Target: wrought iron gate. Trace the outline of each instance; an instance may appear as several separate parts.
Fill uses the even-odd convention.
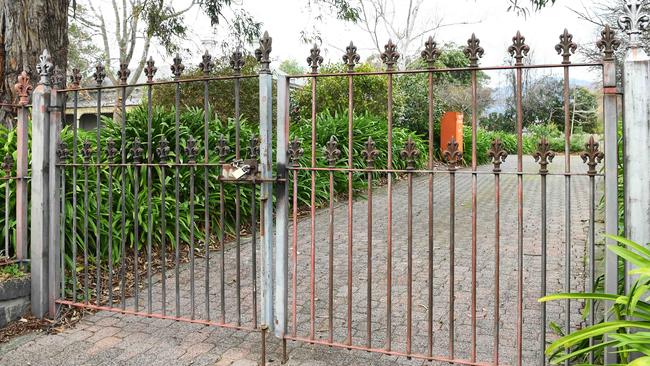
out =
[[[178,56],[171,67],[173,81],[153,81],[157,70],[152,59],[146,63],[146,83],[127,86],[128,66],[121,65],[116,85],[106,86],[103,66],[96,66],[94,87],[81,87],[79,69],[72,74],[70,87],[50,89],[49,110],[55,120],[49,139],[56,142],[56,173],[49,177],[52,190],[48,214],[56,222],[49,226],[51,244],[59,260],[51,262],[50,306],[57,304],[261,332],[264,343],[267,326],[283,341],[286,358],[287,340],[465,365],[512,364],[546,364],[544,349],[549,322],[561,316],[565,330],[577,327],[579,302],[567,302],[564,308],[550,310],[534,301],[549,292],[548,274],[562,272],[560,291],[575,291],[573,253],[579,240],[587,250],[586,285],[592,289],[596,276],[597,195],[605,179],[605,232],[617,232],[617,91],[613,53],[617,46],[613,31],[606,27],[598,44],[605,55],[601,63],[571,63],[577,47],[566,30],[556,48],[563,62],[549,65],[528,65],[523,62],[530,49],[518,32],[508,50],[514,60],[514,65],[486,67],[478,65],[484,51],[473,34],[464,50],[471,64],[460,68],[435,68],[439,50],[431,37],[421,54],[427,68],[402,71],[395,69],[400,55],[390,41],[381,56],[387,70],[379,72],[355,72],[360,56],[352,42],[343,58],[347,71],[338,73],[320,73],[321,51],[314,46],[308,58],[312,73],[277,77],[277,127],[272,125],[273,78],[270,71],[271,38],[265,34],[256,53],[260,66],[259,75],[242,75],[243,55],[237,51],[231,56],[232,76],[213,76],[211,56],[204,54],[198,77],[181,78],[185,66]],[[564,85],[564,165],[543,138],[532,157],[523,153],[523,72],[532,69],[562,70]],[[497,138],[488,152],[477,151],[479,73],[506,72],[514,73],[516,109],[516,156],[507,159],[507,147]],[[442,150],[440,166],[434,139],[434,76],[447,73],[468,74],[471,85],[471,144],[467,170],[462,168],[462,145],[453,139]],[[569,82],[572,68],[603,69],[605,155],[595,137],[585,141],[581,164],[570,154],[571,139]],[[428,127],[427,145],[419,147],[410,136],[394,137],[394,79],[406,75],[427,77]],[[354,109],[354,80],[366,76],[387,79],[386,111],[387,141],[358,140]],[[317,136],[317,84],[323,78],[343,78],[348,84],[347,132],[338,136]],[[311,138],[304,142],[293,138],[290,126],[290,83],[297,78],[311,82]],[[259,129],[243,129],[240,105],[241,82],[259,81]],[[305,178],[313,192],[322,179],[329,185],[328,206],[319,214],[313,193],[309,205],[309,220],[300,220],[296,186]],[[233,89],[234,117],[224,122],[210,116],[209,87],[213,82]],[[203,85],[203,109],[181,112],[183,88],[192,84]],[[79,130],[77,119],[82,100],[94,104],[97,128],[92,132]],[[152,100],[155,89],[172,86],[175,107],[170,118]],[[146,92],[146,103],[136,111],[142,118],[128,119],[126,95],[135,86]],[[333,186],[334,175],[348,176],[344,215],[341,219]],[[580,240],[572,230],[574,210],[586,204],[587,234]],[[617,288],[616,262],[607,258],[606,289]],[[45,53],[39,66],[43,84],[49,88],[52,65]],[[562,203],[549,205],[550,182],[561,181]],[[557,232],[547,233],[552,226],[563,228],[562,249],[548,248],[548,242],[558,243]],[[114,95],[113,119],[102,119],[108,95]],[[73,110],[73,122],[60,131],[58,126],[64,123],[64,106]],[[354,200],[356,182],[362,182],[367,201]],[[467,197],[470,208],[468,221],[456,213]],[[275,176],[272,164],[272,132],[277,131]],[[492,166],[478,166],[478,153],[488,153]],[[588,186],[587,198],[573,196],[577,186]],[[226,215],[234,215],[234,228],[224,226]],[[137,135],[136,124],[145,123],[146,135]],[[202,121],[192,130],[192,113]],[[593,306],[587,322],[598,321]],[[377,144],[385,144],[388,153],[380,155]],[[536,196],[523,195],[528,186]],[[488,231],[479,225],[489,221]]]
[[[239,50],[230,57],[232,76],[214,76],[212,57],[206,52],[198,66],[199,77],[181,77],[185,67],[178,55],[171,66],[173,81],[154,81],[157,68],[151,58],[144,69],[146,83],[128,86],[129,69],[122,63],[117,76],[117,85],[106,85],[106,71],[100,63],[93,74],[96,86],[80,87],[80,71],[75,69],[68,89],[52,89],[51,106],[64,105],[72,112],[72,123],[56,121],[63,126],[56,149],[57,187],[60,193],[60,231],[53,237],[59,244],[59,290],[50,294],[57,304],[97,310],[261,332],[263,345],[267,330],[262,299],[273,294],[260,291],[260,278],[269,290],[272,283],[264,280],[267,274],[260,265],[271,248],[269,239],[272,227],[271,170],[271,76],[269,66],[270,41],[259,49],[260,74],[242,75],[245,57]],[[259,81],[260,127],[246,123],[240,107],[242,83],[255,83]],[[231,90],[234,115],[221,120],[211,113],[209,88],[211,84]],[[193,84],[203,85],[203,109],[182,108],[182,91]],[[154,103],[154,92],[164,87],[173,88],[174,109],[170,111]],[[79,128],[79,110],[94,109],[96,127],[92,133]],[[145,91],[144,103],[127,114],[127,96],[135,86]],[[42,68],[52,69],[48,54],[43,55]],[[111,105],[112,119],[101,117]],[[232,218],[234,227],[224,225]]]
[[[425,43],[422,53],[423,69],[399,71],[395,67],[401,55],[389,40],[381,57],[386,69],[380,72],[355,72],[360,56],[351,42],[342,58],[347,70],[339,73],[318,73],[323,59],[315,45],[307,59],[311,73],[278,78],[278,174],[288,182],[278,184],[276,270],[276,335],[286,340],[466,365],[546,364],[545,347],[550,339],[549,322],[558,322],[563,330],[574,329],[581,321],[578,309],[586,305],[575,300],[547,311],[546,303],[536,304],[536,299],[552,292],[576,292],[576,273],[585,273],[586,290],[593,289],[597,276],[604,270],[596,267],[596,233],[606,231],[597,222],[596,207],[603,177],[609,195],[616,195],[617,95],[612,54],[618,43],[608,26],[597,45],[605,53],[602,63],[572,63],[571,58],[578,47],[566,29],[555,47],[562,60],[559,64],[535,65],[523,63],[530,49],[518,31],[508,49],[514,64],[494,67],[478,66],[484,51],[477,36],[472,35],[463,51],[470,61],[466,68],[436,68],[439,50],[432,37]],[[523,72],[534,69],[563,71],[564,151],[551,151],[548,140],[541,138],[532,157],[523,153]],[[488,151],[477,151],[478,111],[478,74],[497,71],[514,73],[517,135],[515,156],[509,158],[503,141],[496,138]],[[584,67],[604,69],[605,144],[609,158],[603,171],[601,144],[593,137],[581,143],[585,151],[579,157],[571,155],[570,70]],[[462,145],[453,138],[442,149],[442,164],[438,166],[434,127],[436,74],[468,74],[471,81],[471,145],[467,169],[459,169],[463,161]],[[407,75],[426,77],[429,112],[427,146],[423,150],[409,137],[394,137],[394,79]],[[355,110],[355,80],[365,76],[387,79],[386,116],[387,131],[386,156],[380,156],[374,139],[360,141]],[[318,83],[327,77],[347,80],[347,130],[333,136],[318,136]],[[311,87],[311,120],[290,122],[290,83],[301,78]],[[319,181],[329,182],[329,205],[319,215],[315,195],[311,196],[309,219],[301,220],[298,185],[310,184],[313,193]],[[348,187],[342,199],[335,194],[333,175],[347,175]],[[311,128],[311,137],[303,141],[293,138],[292,123]],[[577,227],[576,212],[585,213],[587,235],[572,233],[572,226]],[[606,230],[615,234],[617,225],[615,210],[606,209]],[[354,201],[355,181],[363,181],[368,187],[360,192],[368,201]],[[573,252],[582,247],[586,250],[588,267],[582,268]],[[492,161],[491,168],[477,164],[477,153],[488,154]],[[471,206],[468,221],[455,212],[465,204]],[[586,322],[593,325],[600,317],[592,305]],[[608,288],[616,288],[615,271],[608,273]],[[549,181],[564,191],[557,201],[557,189],[548,190]],[[385,186],[375,186],[376,178],[383,179]],[[563,247],[549,247],[549,243],[563,242]],[[523,195],[527,187],[534,192],[534,196]],[[585,187],[584,194],[575,194],[577,187]],[[548,284],[548,277],[557,278],[557,283]],[[440,182],[449,187],[446,192],[440,189]],[[338,205],[339,198],[347,205],[344,209]],[[560,270],[563,278],[554,276]]]

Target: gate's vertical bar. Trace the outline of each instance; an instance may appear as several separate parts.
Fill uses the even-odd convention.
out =
[[[31,207],[31,244],[30,249],[31,267],[31,304],[32,312],[36,317],[41,318],[47,314],[49,307],[49,299],[48,295],[49,285],[48,271],[50,242],[49,233],[49,166],[50,118],[51,78],[54,66],[48,51],[44,50],[37,66],[37,70],[40,76],[40,80],[33,93],[32,124],[32,184]]]
[[[602,37],[597,46],[604,50],[603,65],[603,87],[604,99],[603,103],[604,125],[604,149],[606,158],[604,163],[605,169],[605,211],[604,216],[606,234],[617,235],[619,230],[618,223],[618,107],[618,96],[616,78],[616,64],[613,56],[615,48],[621,43],[615,37],[614,33],[608,25],[601,33]],[[614,294],[618,292],[618,259],[615,253],[607,250],[605,254],[605,293]],[[613,348],[608,347],[605,354],[605,364],[609,365],[617,363],[617,354]],[[609,246],[617,244],[613,239],[607,238],[605,243]]]
[[[195,232],[194,228],[195,224],[194,219],[195,221],[195,183],[196,161],[197,148],[196,147],[196,142],[191,135],[186,142],[185,152],[186,156],[186,162],[189,166],[189,212],[190,220],[189,225],[190,232],[189,237],[190,247],[189,251],[190,271],[190,319],[194,320],[196,311],[195,300],[195,253]]]
[[[516,59],[516,90],[517,128],[517,199],[518,206],[517,211],[517,298],[517,321],[516,330],[517,338],[516,343],[517,365],[522,366],[523,338],[523,231],[523,157],[523,108],[522,104],[523,94],[523,60],[530,50],[529,46],[525,44],[525,37],[518,31],[513,40],[513,44],[509,47],[508,52]]]
[[[472,309],[472,320],[471,361],[476,361],[476,348],[477,338],[476,332],[477,310],[477,218],[477,187],[478,183],[477,168],[477,152],[478,106],[478,89],[477,74],[478,62],[484,53],[484,49],[480,46],[480,42],[473,33],[471,37],[467,42],[468,46],[464,49],[464,53],[470,59],[470,65],[473,69],[471,72],[472,96],[472,194],[472,291],[471,295]]]
[[[348,224],[347,232],[348,236],[347,259],[347,344],[352,345],[352,297],[353,293],[352,289],[353,283],[353,206],[353,158],[354,112],[354,80],[352,75],[348,75],[347,79],[348,83],[348,173],[348,200],[347,204]],[[314,122],[312,128],[314,132],[316,127]]]
[[[433,353],[433,283],[431,280],[433,277],[434,239],[433,235],[434,231],[434,219],[433,215],[434,199],[434,111],[435,106],[434,103],[433,78],[434,75],[432,71],[435,67],[435,63],[441,52],[437,48],[437,44],[431,36],[425,43],[425,48],[420,55],[426,63],[429,70],[428,75],[428,93],[427,97],[428,105],[428,144],[427,167],[429,171],[428,188],[428,275],[429,282],[428,289],[427,316],[427,332],[428,336],[427,349],[427,354],[430,358]]]
[[[181,75],[184,70],[184,66],[181,59],[177,54],[170,69],[174,75],[175,85],[175,123],[174,127],[175,131],[174,154],[174,182],[175,204],[175,239],[174,243],[175,253],[175,266],[174,270],[175,274],[175,314],[177,318],[181,316],[180,307],[180,224],[178,218],[180,214],[180,201],[179,167],[180,161],[180,134],[179,130],[180,126],[180,84],[179,80]]]
[[[102,90],[98,89],[97,103],[96,130],[96,199],[96,221],[95,232],[96,254],[95,260],[96,272],[96,305],[99,306],[101,305],[101,255],[101,247],[100,243],[101,235],[101,191],[100,187],[101,171],[101,109],[101,94]]]
[[[641,38],[648,25],[648,15],[643,8],[647,1],[639,1],[627,0],[625,14],[619,23],[630,37],[629,47],[626,51],[624,66],[624,121],[623,125],[625,145],[623,157],[625,189],[624,199],[625,203],[625,235],[629,240],[644,245],[650,242],[650,192],[648,188],[650,184],[650,155],[648,151],[650,144],[650,91],[648,87],[648,80],[650,76],[650,58],[645,52]],[[635,277],[627,276],[627,287],[630,288],[634,283]],[[626,265],[629,273],[634,266],[628,261]]]
[[[60,272],[59,268],[60,262],[60,238],[59,234],[60,210],[60,193],[58,187],[59,183],[60,171],[57,167],[57,149],[60,138],[60,132],[62,128],[62,122],[65,115],[63,108],[65,104],[65,93],[60,92],[56,89],[61,89],[65,85],[57,85],[52,89],[50,110],[49,152],[49,185],[50,189],[49,206],[49,245],[48,268],[49,285],[48,296],[49,294],[48,310],[50,317],[56,317],[56,299],[58,298],[59,288],[58,290]],[[65,79],[62,78],[60,84],[65,84]]]
[[[27,179],[29,162],[28,157],[28,132],[29,110],[26,106],[29,102],[29,94],[32,90],[28,74],[24,71],[19,77],[15,89],[19,88],[23,90],[17,90],[21,98],[19,104],[21,105],[17,110],[16,141],[16,220],[16,258],[20,261],[27,258],[28,246],[28,186]]]
[[[147,177],[147,235],[146,244],[147,266],[147,285],[148,289],[147,298],[147,313],[151,315],[152,309],[152,241],[154,223],[153,225],[152,204],[153,165],[154,154],[152,137],[153,129],[152,122],[153,116],[152,97],[153,89],[152,85],[154,76],[157,71],[153,59],[150,57],[146,64],[144,71],[147,78],[147,165],[146,169]],[[161,258],[162,263],[161,268],[165,268],[165,259]],[[165,202],[161,201],[161,213],[165,211],[162,208]]]
[[[272,93],[273,79],[270,69],[270,55],[272,48],[272,39],[266,31],[260,42],[260,47],[256,51],[257,58],[261,65],[259,78],[260,128],[261,143],[260,148],[260,154],[261,178],[265,180],[261,188],[262,213],[261,218],[263,225],[260,231],[262,251],[262,276],[261,280],[262,286],[262,314],[261,318],[262,326],[267,325],[272,332],[274,328],[273,314],[273,209],[272,158]]]
[[[373,181],[372,179],[373,175],[374,161],[379,152],[375,147],[375,143],[370,136],[365,144],[365,149],[362,154],[366,160],[367,166],[367,198],[368,202],[367,207],[367,220],[368,224],[367,231],[367,243],[368,247],[367,252],[367,332],[367,341],[366,347],[371,350],[372,344],[372,284],[373,270],[372,266],[373,246]],[[332,198],[330,198],[330,246],[333,251],[334,232],[333,234],[333,205]],[[333,172],[330,172],[330,197],[334,196],[333,189]]]
[[[533,155],[536,162],[541,165],[539,171],[541,183],[541,221],[540,225],[541,233],[541,282],[540,286],[541,290],[540,297],[545,297],[547,289],[547,283],[546,279],[547,275],[547,187],[548,165],[555,158],[555,153],[550,150],[547,138],[542,138],[538,144],[538,149]],[[540,347],[540,363],[542,366],[546,364],[545,352],[546,342],[546,303],[542,301],[541,305],[540,322],[541,326],[540,333],[541,338]]]
[[[210,246],[212,238],[211,236],[209,180],[209,153],[210,149],[209,138],[210,109],[209,96],[209,80],[204,80],[204,94],[203,98],[204,104],[204,135],[203,139],[204,157],[203,161],[205,165],[204,168],[204,226],[205,264],[204,282],[205,300],[205,320],[210,321]],[[206,51],[199,66],[207,79],[214,66],[210,54]]]
[[[395,44],[390,39],[385,46],[385,50],[381,55],[382,61],[386,64],[387,76],[387,130],[388,134],[387,139],[388,146],[387,157],[387,169],[390,171],[393,167],[393,96],[393,83],[394,77],[393,73],[395,65],[400,57]],[[392,239],[392,204],[393,182],[393,174],[388,171],[387,192],[388,190],[387,205],[388,214],[387,217],[387,320],[386,351],[391,351],[392,335]]]
[[[571,193],[571,149],[570,151],[571,135],[570,96],[570,83],[569,66],[564,66],[563,92],[564,120],[565,150],[564,149],[565,171],[565,258],[565,292],[570,294],[571,290],[571,235],[571,216],[572,212]],[[571,327],[571,301],[567,299],[565,312],[565,334],[569,334]],[[569,365],[571,361],[567,360],[564,365]]]
[[[415,161],[420,153],[416,148],[415,144],[410,134],[405,144],[404,150],[400,151],[402,159],[406,160],[407,166],[407,180],[408,184],[407,195],[407,292],[406,347],[406,354],[410,356],[412,349],[412,338],[413,326],[412,322],[413,314],[412,304],[413,288],[413,171],[415,168]]]
[[[277,79],[277,155],[276,159],[278,180],[276,188],[276,236],[275,269],[276,290],[275,303],[275,336],[284,340],[287,333],[287,310],[288,288],[288,217],[289,213],[287,171],[288,158],[287,151],[287,146],[289,138],[289,78],[280,74]]]
[[[503,146],[503,143],[497,138],[491,143],[491,148],[488,152],[488,156],[491,157],[493,166],[495,194],[495,208],[494,212],[495,236],[494,248],[495,252],[494,259],[494,308],[493,331],[493,365],[499,365],[500,320],[500,220],[500,186],[501,164],[504,163],[508,155]]]
[[[476,329],[477,321],[477,188],[478,184],[477,165],[477,153],[478,103],[478,98],[477,71],[472,69],[471,75],[472,112],[471,129],[472,127],[471,146],[471,163],[472,175],[471,190],[472,194],[471,233],[471,354],[470,359],[472,362],[476,361],[476,351],[477,333]]]
[[[121,309],[125,311],[126,303],[126,239],[126,168],[126,159],[127,155],[126,138],[126,106],[127,80],[130,73],[127,64],[121,63],[118,72],[119,83],[121,86],[117,91],[121,97],[120,109],[121,123],[121,146],[120,150],[121,154],[121,163],[120,170],[121,188],[120,192],[121,206],[121,242],[120,257],[121,257],[120,274],[121,283],[120,285]]]

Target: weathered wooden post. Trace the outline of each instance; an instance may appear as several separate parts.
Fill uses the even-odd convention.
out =
[[[641,38],[641,33],[646,30],[650,24],[650,17],[643,11],[643,7],[646,2],[637,0],[627,0],[625,14],[619,20],[619,25],[630,37],[624,63],[624,87],[625,103],[624,124],[625,150],[624,154],[625,182],[625,234],[627,238],[638,243],[646,245],[650,243],[650,90],[650,59],[642,47]]]
[[[49,305],[49,252],[50,246],[49,239],[49,227],[50,191],[49,187],[50,161],[49,145],[50,141],[50,113],[49,108],[51,100],[51,79],[54,67],[49,52],[45,49],[41,56],[37,68],[40,79],[33,93],[32,110],[32,180],[31,211],[31,243],[30,247],[31,269],[31,302],[32,312],[34,316],[41,318],[47,314]]]

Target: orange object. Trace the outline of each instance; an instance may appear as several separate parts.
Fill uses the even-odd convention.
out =
[[[446,112],[443,116],[441,122],[440,143],[441,149],[441,153],[445,151],[452,137],[456,140],[459,146],[459,150],[462,154],[463,150],[463,118],[464,116],[462,112]]]

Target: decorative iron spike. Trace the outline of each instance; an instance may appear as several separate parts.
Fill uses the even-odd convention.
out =
[[[346,48],[346,52],[343,56],[342,59],[348,68],[347,72],[354,72],[355,67],[360,61],[360,57],[357,52],[357,48],[352,41]]]
[[[479,62],[478,64],[479,59],[483,57],[485,51],[480,45],[480,41],[473,32],[472,35],[467,42],[468,46],[464,50],[465,55],[467,56],[470,61],[470,67],[479,67]]]
[[[158,146],[156,149],[156,153],[158,157],[160,163],[165,163],[168,161],[170,149],[169,144],[165,137],[163,135],[163,137],[159,142]]]
[[[66,163],[69,157],[69,150],[67,144],[62,141],[57,144],[56,153],[57,158],[57,162],[62,164]]]
[[[40,76],[39,84],[47,85],[51,85],[51,78],[54,71],[54,64],[52,63],[51,56],[48,50],[44,49],[42,53],[39,57],[39,61],[36,67],[37,71]]]
[[[379,152],[376,148],[376,144],[375,143],[371,137],[369,137],[367,141],[364,144],[365,148],[361,153],[365,160],[367,164],[367,167],[371,169],[374,168],[374,163],[379,154]]]
[[[57,144],[56,152],[57,160],[58,163],[66,163],[68,159],[69,155],[69,150],[67,144],[62,141]]]
[[[440,55],[440,51],[437,47],[437,44],[431,35],[425,43],[425,47],[421,54],[422,59],[427,63],[429,68],[434,68],[436,61]]]
[[[110,137],[107,141],[106,149],[108,161],[111,162],[115,159],[116,155],[117,157],[118,149],[116,148],[116,144],[115,141],[111,138]]]
[[[133,162],[136,164],[140,164],[142,161],[142,156],[144,152],[144,149],[142,148],[140,139],[136,137],[132,144],[132,146],[130,150],[132,155]]]
[[[93,155],[93,151],[92,146],[89,140],[84,140],[82,144],[81,154],[85,162],[89,162]]]
[[[301,147],[301,143],[298,139],[294,139],[289,143],[287,151],[289,158],[291,166],[296,167],[300,166],[299,165],[299,161],[304,154],[304,150]]]
[[[5,172],[5,177],[10,177],[14,166],[14,160],[11,154],[6,154],[1,164],[0,165],[1,169]]]
[[[614,61],[614,52],[620,47],[621,43],[616,37],[616,32],[611,29],[609,25],[606,25],[604,29],[601,33],[601,38],[596,44],[599,49],[604,53],[603,61]]]
[[[65,86],[66,77],[62,69],[57,65],[56,65],[54,69],[54,72],[52,78],[52,84],[55,88],[59,89],[63,89]]]
[[[313,74],[314,74],[318,73],[318,69],[321,64],[322,64],[324,60],[322,56],[320,55],[321,51],[317,44],[314,44],[313,48],[310,50],[310,54],[306,59],[308,64],[311,68]]]
[[[169,67],[172,72],[174,76],[174,80],[179,80],[181,75],[186,67],[182,64],[182,59],[179,54],[175,54],[177,55],[173,58],[173,64]]]
[[[450,140],[447,145],[447,149],[443,153],[444,158],[447,162],[447,166],[449,171],[453,171],[457,170],[458,166],[462,159],[463,155],[459,149],[459,145],[454,136]]]
[[[530,47],[525,43],[525,37],[522,36],[520,31],[517,31],[517,34],[512,38],[513,44],[509,46],[508,51],[512,57],[514,57],[516,61],[515,66],[523,66],[523,58],[528,55],[530,51]]]
[[[639,48],[642,44],[640,38],[642,32],[648,29],[650,25],[650,16],[643,11],[643,7],[647,4],[647,0],[626,0],[625,7],[625,14],[619,17],[618,22],[619,28],[625,32],[630,36],[630,48]]]
[[[388,71],[394,70],[395,65],[399,59],[400,55],[397,51],[397,46],[390,39],[385,46],[385,50],[380,56],[382,60],[386,65]]]
[[[131,72],[128,68],[128,64],[124,63],[120,63],[119,69],[117,73],[119,80],[120,85],[126,85]]]
[[[241,75],[241,71],[243,67],[245,64],[245,60],[242,52],[238,49],[234,51],[230,57],[230,65],[233,70],[233,74],[237,76]]]
[[[538,144],[537,151],[533,155],[535,161],[539,163],[540,167],[539,173],[544,175],[548,173],[548,166],[553,160],[555,156],[555,152],[551,151],[549,141],[545,138],[541,138]]]
[[[215,65],[213,61],[212,62],[212,57],[208,51],[207,49],[204,54],[202,56],[202,60],[199,64],[199,68],[203,71],[204,76],[208,76],[212,71]]]
[[[264,34],[260,41],[260,47],[254,51],[257,59],[261,66],[260,73],[270,73],[270,54],[272,50],[272,39],[269,35],[266,30]]]
[[[93,74],[93,79],[95,80],[97,87],[101,87],[106,76],[105,69],[105,67],[100,63],[98,63],[95,67],[95,71]]]
[[[586,151],[581,154],[581,157],[584,163],[586,163],[589,167],[587,174],[591,176],[597,174],[596,166],[601,163],[605,156],[603,152],[599,151],[599,143],[594,140],[593,134],[589,139],[585,146]]]
[[[157,71],[157,67],[155,66],[155,62],[151,56],[150,57],[146,62],[146,66],[144,69],[145,74],[147,79],[147,83],[152,83],[155,75]]]
[[[228,142],[225,138],[223,134],[221,134],[219,140],[218,139],[216,150],[220,158],[220,162],[222,162],[223,163],[230,152],[230,147],[228,146]]]
[[[73,89],[77,89],[80,87],[80,83],[82,78],[82,76],[79,69],[77,68],[73,68],[72,70],[72,74],[70,77],[70,81],[71,83],[70,88]]]
[[[326,144],[325,152],[326,158],[330,167],[334,167],[339,159],[340,159],[341,153],[340,149],[338,149],[338,141],[336,137],[332,135],[329,140]]]
[[[187,141],[186,143],[185,152],[187,156],[189,165],[190,164],[195,164],[196,162],[196,157],[198,153],[198,149],[196,139],[195,141],[194,137],[190,136]]]
[[[558,55],[562,55],[563,59],[562,64],[571,64],[570,57],[576,52],[577,48],[577,44],[573,42],[573,35],[568,32],[568,29],[565,28],[563,34],[559,36],[560,42],[555,47],[556,52],[557,50]]]
[[[409,136],[407,140],[403,149],[400,154],[402,158],[406,160],[407,164],[407,170],[415,169],[415,162],[418,157],[420,153],[417,149],[416,145],[411,136]]]
[[[22,71],[18,77],[17,82],[14,86],[14,88],[19,98],[18,105],[24,106],[29,103],[29,95],[33,88],[30,82],[30,77],[26,71]]]
[[[492,163],[494,167],[493,170],[494,173],[498,173],[501,172],[501,165],[505,162],[508,155],[507,151],[504,149],[504,145],[500,139],[497,138],[491,142],[491,147],[488,151],[488,156],[492,159]]]
[[[248,151],[248,155],[250,159],[257,159],[259,158],[260,150],[260,140],[259,136],[253,135],[249,141],[249,144],[247,148]]]

